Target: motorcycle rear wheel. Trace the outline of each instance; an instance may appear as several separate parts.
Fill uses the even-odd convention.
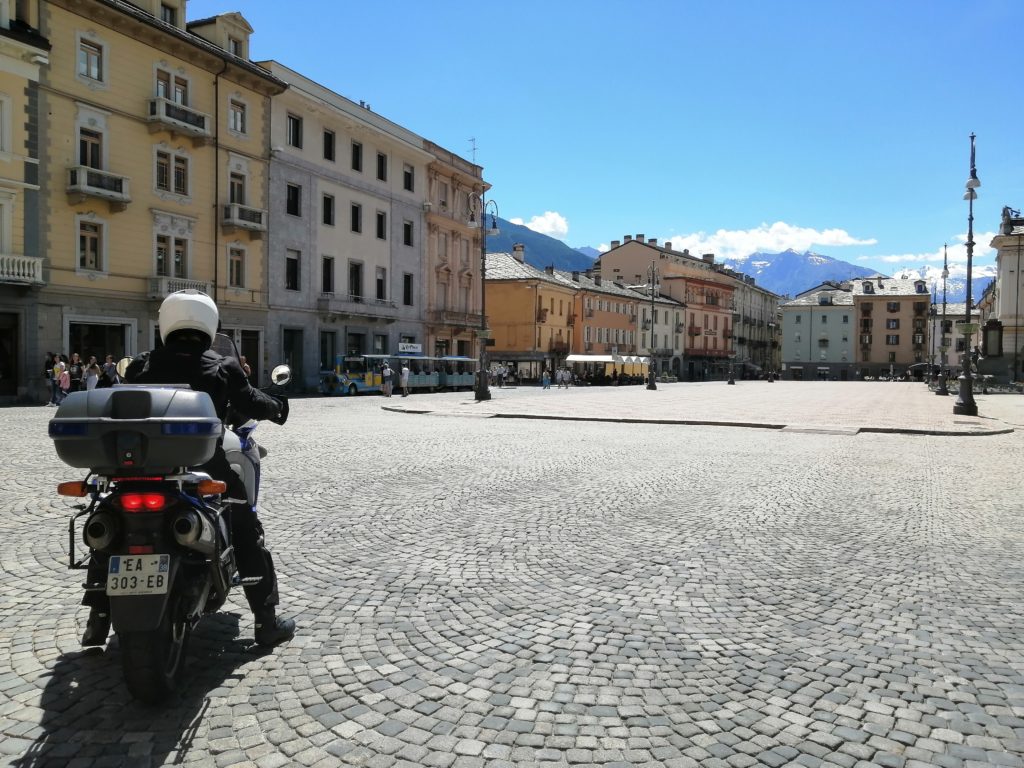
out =
[[[127,687],[136,698],[148,704],[160,704],[176,691],[184,668],[186,651],[191,631],[191,624],[179,616],[174,603],[168,606],[160,625],[155,630],[124,632],[118,633],[122,654],[122,666]]]

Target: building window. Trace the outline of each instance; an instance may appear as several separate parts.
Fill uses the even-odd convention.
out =
[[[362,144],[358,142],[354,141],[351,144],[351,169],[358,172],[362,172],[363,168],[362,151]]]
[[[822,315],[820,319],[820,324],[827,324],[827,319],[828,319],[827,315]]]
[[[386,286],[386,269],[382,267],[376,267],[376,297],[378,301],[385,302],[387,297]]]
[[[335,201],[333,195],[324,194],[322,198],[322,224],[330,226],[334,226],[335,222]]]
[[[160,10],[161,14],[160,17],[162,21],[173,26],[177,26],[177,9],[174,7],[162,2]]]
[[[236,133],[243,134],[247,133],[246,122],[247,113],[246,110],[246,104],[235,100],[231,100],[229,106],[229,130]]]
[[[388,159],[386,154],[381,153],[377,153],[377,179],[383,181],[387,181]]]
[[[324,159],[333,162],[335,159],[335,132],[328,130],[323,130],[323,155]]]
[[[97,82],[103,82],[103,46],[91,41],[80,39],[79,43],[78,58],[78,74],[86,79]]]
[[[156,155],[156,188],[159,190],[170,191],[171,158],[169,153],[160,151]]]
[[[302,149],[302,118],[288,113],[286,127],[286,140],[289,146]]]
[[[334,269],[335,261],[333,257],[325,256],[322,259],[321,282],[321,292],[328,294],[334,294]]]
[[[352,232],[360,233],[362,231],[361,216],[361,205],[357,203],[352,203],[350,207],[350,227]]]
[[[286,212],[291,215],[297,216],[301,216],[301,186],[293,184],[287,184],[286,191]]]
[[[156,85],[157,97],[162,98],[184,106],[188,106],[188,83],[187,79],[164,70],[158,69],[156,73]]]
[[[228,51],[233,55],[239,57],[244,57],[244,45],[242,40],[234,37],[228,37]]]
[[[174,238],[164,235],[158,235],[156,239],[156,276],[182,279],[187,277],[187,258],[188,244],[186,240],[181,238]]]
[[[842,323],[844,324],[848,324],[849,322],[849,316],[847,315],[843,315],[842,318]]]
[[[413,306],[413,275],[409,273],[405,273],[403,276],[403,306]]]
[[[349,296],[352,301],[361,302],[363,295],[363,287],[362,278],[363,274],[362,267],[362,263],[351,261],[349,263],[349,287],[348,285]]]
[[[241,248],[233,247],[229,249],[228,268],[228,275],[229,287],[240,288],[244,288],[245,268],[245,251]]]
[[[886,321],[886,330],[898,330],[900,326],[900,322],[898,318],[887,318]]]
[[[385,240],[387,231],[387,217],[386,213],[382,211],[378,211],[376,214],[376,236],[378,239]]]
[[[242,174],[233,172],[230,176],[229,183],[229,202],[233,204],[242,205],[246,205],[246,177]]]
[[[98,169],[102,169],[102,135],[98,132],[82,128],[79,131],[79,164],[91,168]]]
[[[414,192],[415,180],[415,170],[413,166],[409,164],[404,164],[403,171],[403,189],[410,192]]]
[[[794,318],[794,323],[799,325],[800,323],[801,325],[801,315],[797,314]]]
[[[299,250],[287,249],[286,254],[285,277],[285,289],[295,291],[300,290],[300,277],[301,255]]]
[[[102,257],[103,249],[103,225],[91,221],[80,220],[78,230],[79,235],[78,258],[78,266],[80,270],[97,271],[103,271]]]
[[[890,346],[894,346],[899,345],[899,340],[900,338],[898,334],[887,334],[886,337],[886,345]]]
[[[413,222],[407,220],[403,222],[403,243],[407,246],[414,246],[413,233]]]
[[[440,206],[443,211],[446,211],[448,207],[448,192],[449,188],[447,182],[440,182],[438,188],[438,201]]]
[[[900,302],[887,302],[887,311],[891,313],[900,311]]]
[[[161,150],[156,152],[155,185],[157,190],[187,197],[189,193],[189,161],[188,157],[174,153]]]
[[[181,156],[174,156],[174,163],[173,188],[174,193],[181,195],[188,195],[189,183],[189,166],[188,159]]]

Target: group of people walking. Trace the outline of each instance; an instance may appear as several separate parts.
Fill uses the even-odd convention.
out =
[[[96,356],[90,356],[87,361],[83,361],[79,353],[75,352],[68,356],[52,352],[47,354],[44,364],[43,376],[50,381],[51,393],[49,406],[58,406],[70,392],[91,390],[100,387],[109,387],[120,382],[113,356],[108,354],[102,364],[98,362]]]
[[[382,392],[386,397],[392,397],[396,375],[386,361],[381,368]],[[408,396],[409,392],[409,384],[410,370],[407,363],[403,362],[400,372],[397,376],[403,397]]]

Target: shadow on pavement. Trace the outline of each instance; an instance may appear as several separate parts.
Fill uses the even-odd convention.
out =
[[[41,725],[44,731],[24,754],[12,764],[20,768],[47,768],[67,765],[72,758],[97,759],[103,757],[103,765],[121,765],[141,768],[182,761],[191,748],[211,696],[223,694],[222,685],[233,678],[242,677],[234,670],[264,653],[248,639],[239,639],[239,615],[219,613],[204,618],[192,633],[181,691],[163,707],[147,706],[133,699],[124,685],[119,644],[113,635],[106,649],[92,649],[66,654],[57,659],[43,693]]]

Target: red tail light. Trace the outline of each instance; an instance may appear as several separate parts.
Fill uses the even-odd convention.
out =
[[[125,511],[131,513],[140,512],[159,511],[168,505],[168,497],[161,493],[146,492],[148,493],[125,493],[118,497],[120,505]]]

